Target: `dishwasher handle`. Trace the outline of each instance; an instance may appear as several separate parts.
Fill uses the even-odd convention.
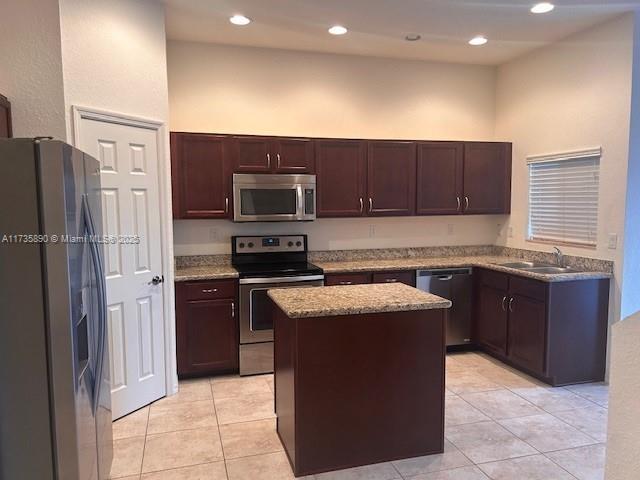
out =
[[[448,280],[454,276],[461,275],[472,275],[472,268],[450,268],[448,269],[442,269],[426,270],[428,269],[421,270],[417,270],[417,277],[434,277],[439,279]]]

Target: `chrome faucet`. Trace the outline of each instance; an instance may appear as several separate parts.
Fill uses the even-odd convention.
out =
[[[554,254],[556,258],[556,262],[559,267],[564,267],[564,255],[561,250],[557,247],[553,247],[555,251]]]

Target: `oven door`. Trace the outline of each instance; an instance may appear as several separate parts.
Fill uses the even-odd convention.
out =
[[[315,175],[256,175],[234,174],[233,189],[234,213],[234,221],[239,222],[266,221],[306,221],[315,219]]]
[[[273,341],[272,303],[267,294],[268,289],[279,288],[301,288],[319,286],[324,284],[324,275],[310,275],[308,276],[294,277],[247,279],[240,279],[240,286],[239,300],[240,308],[240,343],[243,344]]]

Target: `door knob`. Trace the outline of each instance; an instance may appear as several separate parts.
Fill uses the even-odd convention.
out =
[[[164,282],[164,275],[160,276],[157,275],[152,278],[152,280],[147,284],[152,285],[157,285]]]

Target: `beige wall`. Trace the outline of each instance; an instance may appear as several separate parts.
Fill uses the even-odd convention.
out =
[[[166,47],[164,21],[164,8],[153,0],[138,0],[134,2],[127,0],[60,0],[63,69],[65,93],[65,107],[69,140],[72,141],[71,106],[76,105],[101,109],[168,122],[168,104],[166,62]]]
[[[640,478],[640,427],[640,347],[640,313],[615,324],[612,329],[611,383],[610,391],[607,450],[606,480],[628,480]]]
[[[492,140],[494,135],[495,68],[289,51],[212,45],[169,41],[168,46],[170,129],[178,131],[368,138]],[[321,219],[311,224],[281,225],[267,224],[237,225],[227,221],[186,220],[174,222],[174,244],[176,254],[227,253],[230,249],[229,235],[240,233],[301,232],[310,234],[311,249],[387,247],[425,245],[494,243],[502,217],[450,217],[338,220]]]
[[[1,10],[0,47],[0,94],[7,96],[12,103],[13,133],[16,137],[51,136],[63,140],[67,137],[64,121],[64,108],[58,0],[21,0],[3,2]]]
[[[634,17],[630,14],[575,35],[504,65],[498,69],[497,84],[496,138],[513,141],[512,213],[503,229],[500,243],[513,247],[550,251],[552,247],[527,242],[528,174],[526,156],[602,146],[598,232],[598,246],[596,250],[565,247],[566,253],[615,260],[615,275],[610,313],[611,322],[620,319],[620,286],[623,252],[626,180],[629,145]],[[618,248],[612,251],[607,245],[610,232],[618,235]],[[512,228],[512,238],[506,233]]]

